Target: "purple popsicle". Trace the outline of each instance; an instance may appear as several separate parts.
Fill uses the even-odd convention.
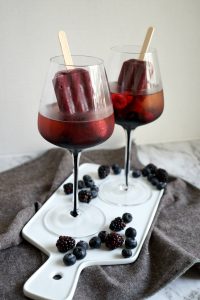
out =
[[[59,108],[61,112],[66,113],[72,114],[77,113],[86,112],[92,108],[94,103],[93,98],[94,95],[91,81],[90,76],[88,71],[82,68],[75,68],[73,69],[60,71],[56,73],[53,82],[55,92]]]
[[[147,62],[143,60],[131,59],[124,62],[121,69],[118,80],[118,85],[121,92],[124,91],[130,91],[136,93],[138,93],[147,88]]]

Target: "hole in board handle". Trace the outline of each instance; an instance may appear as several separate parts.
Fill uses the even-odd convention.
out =
[[[53,277],[54,280],[58,280],[62,279],[62,275],[60,274],[55,274]]]

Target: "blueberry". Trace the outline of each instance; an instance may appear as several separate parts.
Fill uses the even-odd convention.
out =
[[[85,186],[89,188],[90,188],[95,185],[94,180],[92,179],[88,179],[90,180],[85,181]]]
[[[137,241],[135,239],[128,237],[127,239],[126,237],[125,243],[125,247],[128,249],[134,249],[137,245]]]
[[[137,178],[141,176],[142,175],[142,171],[138,169],[136,169],[132,171],[132,177]]]
[[[85,188],[85,184],[83,180],[78,180],[78,189],[82,189]]]
[[[145,178],[146,177],[150,174],[151,174],[151,171],[145,167],[145,168],[142,169],[142,174]]]
[[[96,198],[98,196],[98,192],[94,189],[95,190],[91,189],[91,193],[92,199]]]
[[[123,222],[128,223],[130,223],[131,222],[133,218],[131,214],[129,213],[124,213],[122,216],[122,218]]]
[[[101,247],[101,241],[100,237],[96,236],[92,238],[91,238],[89,242],[90,247],[92,248],[96,248],[96,249]]]
[[[106,231],[100,231],[98,235],[98,236],[101,240],[102,244],[103,242],[104,244],[106,239],[107,233]]]
[[[122,250],[122,255],[124,258],[128,258],[132,256],[132,251],[130,249],[126,249],[126,248]]]
[[[89,175],[84,175],[83,178],[84,183],[85,183],[90,180],[92,180],[91,176]]]
[[[94,184],[91,188],[91,190],[95,190],[95,191],[99,192],[99,187],[95,185]]]
[[[157,186],[159,182],[159,180],[154,176],[153,176],[150,181],[152,185]]]
[[[155,176],[154,174],[149,174],[147,177],[147,178],[150,183],[152,179],[156,177]]]
[[[70,266],[76,263],[76,256],[75,255],[71,253],[68,253],[64,255],[63,260],[64,264],[68,266]]]
[[[86,241],[80,240],[76,245],[76,247],[81,247],[85,248],[86,251],[89,247],[88,243]]]
[[[99,190],[98,186],[94,185],[91,187],[91,190],[92,198],[96,198],[98,195]]]
[[[84,247],[76,246],[73,251],[73,253],[75,256],[77,260],[83,259],[86,255],[86,249]]]
[[[137,232],[135,228],[130,227],[126,229],[125,234],[126,237],[135,238],[137,234]]]
[[[158,182],[156,186],[158,190],[160,190],[164,189],[167,185],[167,183],[165,182]]]
[[[113,172],[116,176],[117,175],[121,173],[121,169],[119,165],[117,164],[113,164],[112,167]]]

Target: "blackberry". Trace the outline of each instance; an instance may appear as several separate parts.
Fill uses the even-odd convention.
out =
[[[128,258],[132,256],[132,251],[130,249],[126,249],[126,248],[122,250],[122,255],[124,258]]]
[[[83,180],[78,180],[78,189],[82,189],[85,188],[85,184]]]
[[[125,243],[125,247],[128,249],[134,249],[137,245],[137,241],[135,239],[128,237],[127,239],[126,237]]]
[[[107,177],[110,173],[110,167],[107,165],[101,165],[98,169],[98,175],[100,179],[103,179]]]
[[[147,170],[148,168],[151,174],[155,174],[157,169],[157,168],[154,164],[150,163],[145,167]]]
[[[89,247],[89,246],[87,242],[82,240],[80,240],[76,245],[76,247],[82,247],[86,249],[87,251]]]
[[[77,260],[83,259],[86,255],[86,249],[83,247],[77,246],[79,247],[75,247],[73,251],[73,253],[75,256]]]
[[[80,192],[79,190],[78,197],[80,202],[88,203],[90,202],[92,198],[92,194],[91,191],[85,190],[81,190]]]
[[[65,194],[68,194],[66,195],[73,193],[73,184],[71,183],[67,183],[63,185],[63,187]]]
[[[142,171],[138,169],[136,169],[132,171],[132,176],[133,178],[137,178],[141,176],[142,175]]]
[[[134,239],[136,237],[137,233],[137,232],[135,228],[130,227],[126,229],[125,234],[126,237],[129,237]]]
[[[128,213],[124,213],[122,216],[122,219],[124,223],[130,223],[132,220],[133,219],[132,214]]]
[[[167,174],[166,170],[159,168],[158,170],[157,168],[156,174],[156,178],[161,182],[168,182],[168,172]]]
[[[121,169],[119,165],[117,164],[113,164],[112,167],[113,172],[116,176],[117,175],[121,173]]]
[[[98,236],[101,240],[102,244],[103,242],[104,244],[106,239],[107,233],[106,231],[100,231],[98,235]]]
[[[68,251],[72,249],[75,245],[75,241],[72,237],[68,236],[59,236],[59,238],[56,243],[56,248],[57,246],[58,251],[63,253]]]
[[[89,242],[90,247],[93,248],[97,249],[101,247],[101,241],[100,237],[96,236],[95,236],[91,238]]]
[[[121,247],[123,245],[124,239],[121,235],[115,232],[111,232],[113,233],[109,233],[106,237],[105,242],[106,247],[110,249],[111,250]]]
[[[68,266],[70,266],[76,263],[76,256],[75,255],[71,253],[68,253],[64,255],[63,260],[64,264]]]
[[[126,226],[125,222],[123,221],[121,217],[119,217],[115,218],[115,219],[111,221],[110,226],[109,225],[110,230],[117,232],[123,230]]]

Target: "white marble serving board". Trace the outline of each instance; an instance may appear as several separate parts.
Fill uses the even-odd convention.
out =
[[[107,230],[112,219],[118,216],[122,216],[123,212],[130,212],[133,216],[133,221],[127,225],[137,229],[137,246],[133,251],[132,257],[128,258],[123,258],[121,254],[122,247],[111,251],[106,249],[104,246],[99,249],[88,249],[86,257],[82,260],[78,261],[72,266],[64,266],[63,259],[64,254],[59,253],[55,245],[58,238],[58,236],[47,229],[44,221],[46,213],[54,206],[64,205],[72,199],[71,195],[65,195],[63,189],[63,184],[67,182],[72,182],[73,176],[71,175],[56,191],[46,202],[42,207],[26,225],[23,229],[22,233],[24,238],[49,256],[48,260],[31,276],[24,286],[24,294],[32,299],[69,300],[73,297],[81,270],[88,266],[95,265],[100,265],[123,264],[132,263],[137,259],[145,239],[150,228],[160,201],[163,191],[158,191],[152,186],[152,198],[142,205],[125,207],[108,204],[99,198],[94,199],[88,204],[81,205],[93,205],[101,209],[105,215],[105,226],[99,230]],[[94,164],[82,164],[79,170],[79,179],[85,174],[91,175],[97,185],[103,182],[98,178],[97,173],[98,165]],[[141,177],[134,180],[142,180],[145,184],[150,185],[145,178]],[[55,275],[59,275],[60,279],[55,281]],[[70,232],[63,232],[63,235],[70,235]],[[90,237],[82,239],[89,241]],[[125,234],[122,230],[120,234]],[[108,175],[112,177],[117,175]],[[75,240],[79,241],[81,238]]]

